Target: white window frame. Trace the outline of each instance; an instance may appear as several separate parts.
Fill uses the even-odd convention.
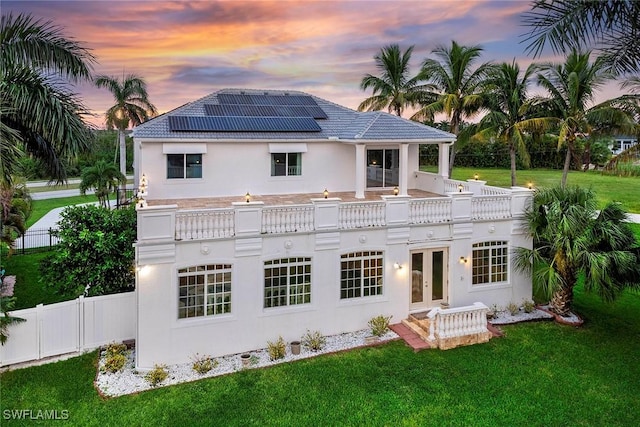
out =
[[[288,152],[284,153],[270,153],[271,163],[270,174],[271,172],[271,177],[298,176],[302,176],[302,153],[298,152]],[[276,161],[275,156],[281,156],[284,155],[285,168],[284,171],[285,173],[280,175],[276,174]],[[295,165],[291,165],[290,158],[293,154],[297,156],[297,161]]]
[[[263,288],[263,308],[266,309],[286,307],[306,305],[311,304],[312,276],[312,257],[289,257],[264,261],[263,268],[264,275]],[[279,279],[286,282],[283,284],[273,286],[275,281]],[[283,288],[285,294],[277,294],[274,296],[273,291],[277,292]],[[280,274],[273,274],[280,269],[285,270]]]
[[[384,295],[384,251],[358,251],[342,254],[340,257],[340,300],[350,300],[373,297],[378,297]],[[348,263],[355,263],[360,265],[355,268],[349,268]],[[349,286],[350,282],[358,286]],[[349,272],[354,272],[351,278]],[[372,266],[372,261],[376,262]]]
[[[178,301],[177,316],[179,320],[187,319],[216,317],[232,313],[232,264],[208,264],[201,265],[184,267],[177,270]],[[182,301],[186,304],[181,307]]]
[[[175,180],[198,179],[202,179],[203,175],[202,165],[203,163],[203,157],[202,153],[166,153],[166,178],[169,180]],[[181,176],[177,177],[173,177],[169,176],[169,156],[182,156],[183,165],[182,172]],[[199,176],[188,176],[189,166],[187,162],[187,156],[199,156],[199,165]]]
[[[504,240],[494,240],[492,241],[485,241],[476,243],[472,245],[472,261],[471,265],[472,273],[472,286],[498,285],[508,283],[509,275],[509,266],[510,262],[508,241]]]

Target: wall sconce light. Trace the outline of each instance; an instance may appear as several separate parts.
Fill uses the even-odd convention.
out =
[[[399,270],[403,267],[402,266],[400,263],[396,262],[393,265],[394,269]]]
[[[474,173],[474,177],[475,181],[478,181],[479,177],[480,176],[476,173],[475,175]]]
[[[146,187],[148,184],[147,178],[145,174],[143,174],[140,179],[140,186],[142,186]]]
[[[467,258],[466,258],[463,256],[461,256],[460,259],[460,263],[462,264],[466,264],[468,262]]]
[[[459,184],[458,187],[458,191],[461,193],[463,191],[464,187],[462,184]]]
[[[395,186],[393,190],[393,193],[396,197],[399,193],[399,187],[397,186]]]
[[[140,178],[138,190],[136,196],[138,200],[137,199],[136,206],[138,208],[143,208],[147,207],[147,204],[143,197],[147,195],[147,188],[148,182],[147,178],[145,174],[143,174],[141,178]]]
[[[249,203],[251,199],[251,196],[249,192],[247,192],[245,196],[246,203]]]
[[[324,199],[327,199],[329,195],[329,193],[326,187],[323,192]]]
[[[534,189],[533,188],[533,184],[532,182],[528,182],[527,187],[530,190]]]

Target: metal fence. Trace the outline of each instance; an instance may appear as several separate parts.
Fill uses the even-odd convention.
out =
[[[16,239],[14,243],[14,254],[23,254],[50,251],[50,250],[59,243],[60,239],[56,234],[58,230],[57,228],[49,228],[35,229],[31,228],[26,231],[26,233]]]
[[[116,188],[116,208],[124,208],[130,205],[135,203],[136,199],[136,188],[124,188],[126,189]]]

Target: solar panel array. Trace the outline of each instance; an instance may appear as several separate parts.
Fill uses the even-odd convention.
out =
[[[310,117],[316,119],[327,119],[326,113],[318,106],[270,105],[224,104],[205,104],[205,114],[212,116],[234,116],[257,117]]]
[[[328,119],[327,115],[311,96],[305,95],[231,94],[226,93],[216,95],[220,104],[204,104],[205,116],[168,116],[170,131],[195,132],[205,132],[209,131],[218,132],[321,132],[321,128],[314,119]]]
[[[169,128],[173,131],[198,132],[206,132],[210,131],[221,132],[320,132],[321,129],[314,119],[309,117],[231,117],[209,116],[169,116]]]

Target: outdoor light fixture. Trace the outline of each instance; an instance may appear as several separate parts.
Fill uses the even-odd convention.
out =
[[[249,203],[251,199],[251,196],[249,192],[247,192],[245,196],[246,202]]]
[[[476,173],[474,176],[475,181],[478,181],[479,177],[480,176]]]
[[[327,199],[329,195],[329,193],[327,189],[325,188],[323,192],[324,199]]]
[[[145,186],[145,188],[148,184],[147,178],[145,174],[144,173],[140,179],[140,186]]]
[[[395,186],[393,190],[393,193],[396,197],[399,193],[399,187],[397,186]]]
[[[527,186],[529,190],[532,190],[533,188],[533,184],[532,182],[528,182]]]
[[[402,268],[402,265],[400,263],[396,262],[393,265],[394,269],[398,270]]]
[[[466,264],[468,262],[467,258],[466,258],[463,256],[461,256],[460,259],[460,263],[462,264]]]
[[[459,184],[458,187],[458,191],[461,193],[463,191],[464,187],[462,184]]]
[[[143,208],[147,207],[147,204],[143,197],[147,195],[147,188],[148,182],[145,174],[144,176],[144,173],[140,179],[139,184],[138,191],[136,195],[138,199],[136,203],[136,207],[139,208]]]

